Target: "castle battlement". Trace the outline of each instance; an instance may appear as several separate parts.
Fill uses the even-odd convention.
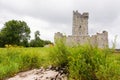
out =
[[[76,11],[73,11],[73,16],[79,17],[82,18],[88,18],[89,17],[89,13],[87,12],[82,13],[84,14],[79,13],[76,9]]]
[[[88,18],[89,17],[89,13],[86,12],[82,14],[83,19],[84,18]]]
[[[61,33],[59,32],[55,33],[55,37],[54,35],[55,40],[61,38],[65,38],[65,41],[66,45],[71,46],[80,44],[82,45],[88,43],[94,46],[98,46],[99,48],[103,48],[108,47],[108,32],[106,31],[101,32],[103,33],[96,33],[96,35],[94,35],[90,36],[88,33],[88,23],[89,13],[85,12],[82,14],[77,11],[73,11],[73,22],[72,31],[72,35],[66,36],[65,36]]]

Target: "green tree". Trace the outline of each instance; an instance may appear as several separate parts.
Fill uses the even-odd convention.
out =
[[[40,33],[41,32],[37,31],[35,33],[35,37],[36,41],[38,39],[40,39]]]
[[[44,46],[44,42],[41,38],[40,40],[40,32],[38,31],[37,30],[34,34],[35,39],[31,40],[30,45],[32,47],[43,47]]]
[[[38,31],[37,30],[34,34],[35,39],[31,40],[30,42],[30,46],[33,47],[42,47],[48,44],[52,44],[52,42],[48,40],[42,40],[40,37],[40,32]]]
[[[53,44],[52,42],[48,40],[44,40],[44,45]]]
[[[0,34],[0,45],[1,43],[0,47],[1,45],[3,47],[5,44],[18,45],[27,46],[28,44],[28,40],[30,39],[30,29],[26,23],[27,22],[15,20],[11,20],[5,23],[3,28],[1,29]],[[27,44],[24,45],[24,43],[27,43]]]

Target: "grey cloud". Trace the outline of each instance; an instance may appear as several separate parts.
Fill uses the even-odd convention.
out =
[[[58,23],[62,23],[69,24],[71,22],[72,16],[72,12],[73,8],[74,10],[78,9],[81,13],[82,12],[86,11],[90,13],[90,19],[91,23],[95,23],[95,22],[99,24],[108,24],[112,22],[118,17],[120,13],[119,9],[120,7],[119,5],[120,1],[118,0],[99,0],[101,1],[95,0],[8,0],[10,1],[4,0],[0,0],[0,8],[8,10],[13,12],[14,13],[22,15],[27,15],[32,16],[37,18],[41,18],[41,19],[50,21],[51,22]]]
[[[27,15],[43,19],[43,20],[47,20],[51,22],[58,23],[70,23],[72,8],[72,2],[68,0],[59,0],[61,1],[55,0],[46,0],[48,1],[42,0],[35,0],[37,1],[33,0],[11,0],[9,1],[5,0],[1,0],[0,3],[3,8],[13,12],[17,14],[23,15]]]
[[[72,12],[73,10],[77,10],[82,13],[83,12],[89,12],[89,30],[90,34],[95,34],[96,32],[100,32],[105,29],[106,30],[109,32],[110,37],[109,37],[111,42],[111,37],[115,37],[112,35],[116,35],[117,34],[119,38],[120,32],[119,34],[120,26],[119,28],[120,22],[119,24],[120,20],[120,4],[119,6],[120,0],[0,0],[0,11],[4,13],[5,12],[3,11],[8,12],[8,16],[12,14],[14,14],[11,16],[29,16],[35,19],[39,19],[48,22],[46,23],[50,23],[49,26],[45,27],[42,27],[42,29],[46,30],[54,31],[52,32],[51,33],[53,38],[53,33],[58,31],[61,32],[69,34],[71,33],[72,25]],[[41,29],[41,27],[42,26],[38,25],[39,27],[37,28]]]
[[[81,11],[88,11],[90,14],[90,21],[94,23],[103,24],[108,24],[112,22],[119,16],[120,12],[119,10],[120,6],[119,4],[120,2],[119,0],[99,0],[101,1],[95,0],[85,0],[79,1],[81,0],[76,0],[75,4],[74,2],[75,6],[74,4],[74,9],[79,9]]]

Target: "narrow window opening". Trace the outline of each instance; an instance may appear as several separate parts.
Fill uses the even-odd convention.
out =
[[[79,27],[79,32],[80,30],[79,34],[81,35],[82,34],[81,29],[81,24]]]
[[[78,27],[81,28],[81,27],[82,26]]]

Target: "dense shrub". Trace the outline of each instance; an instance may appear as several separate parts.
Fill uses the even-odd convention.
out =
[[[69,50],[68,52],[67,46],[65,46],[63,39],[59,39],[61,40],[57,40],[55,46],[54,46],[52,51],[50,53],[50,59],[54,67],[55,66],[63,67],[67,66],[68,62]]]
[[[119,64],[117,60],[115,59],[117,58],[112,56],[114,55],[111,50],[106,48],[107,49],[100,49],[97,47],[93,47],[90,45],[86,45],[82,46],[78,46],[70,49],[71,55],[69,57],[69,63],[68,67],[69,75],[69,79],[74,80],[72,79],[79,80],[119,80],[120,76],[120,70],[118,69],[120,66],[120,62]],[[119,56],[118,60],[120,58]]]

